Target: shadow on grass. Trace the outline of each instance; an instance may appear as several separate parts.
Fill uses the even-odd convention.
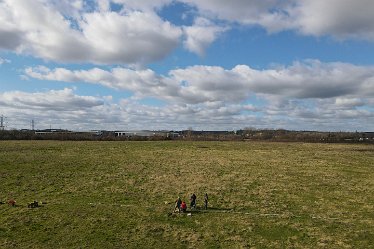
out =
[[[215,207],[208,207],[208,208],[207,210],[203,209],[201,210],[206,211],[212,210],[217,211],[233,211],[233,209],[231,208]]]
[[[208,209],[202,208],[190,209],[185,212],[173,212],[168,214],[171,215],[185,215],[192,214],[196,215],[201,213],[201,214],[205,213],[220,212],[232,212],[233,210],[233,209],[218,207],[208,207]]]

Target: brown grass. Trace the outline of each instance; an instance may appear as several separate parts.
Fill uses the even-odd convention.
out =
[[[86,142],[9,141],[0,143],[0,188],[3,201],[14,197],[19,207],[13,208],[0,204],[0,247],[59,248],[83,247],[96,248],[190,248],[370,248],[374,243],[374,160],[373,145],[362,145],[240,142]],[[173,209],[174,201],[178,195],[187,201],[193,192],[197,194],[198,211],[192,212],[192,216],[180,215],[168,215]],[[47,202],[42,208],[28,209],[26,204],[34,199]],[[209,211],[201,210],[204,192],[209,194]]]

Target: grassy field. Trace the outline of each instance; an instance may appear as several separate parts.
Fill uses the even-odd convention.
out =
[[[238,142],[88,142],[26,141],[0,141],[0,200],[5,202],[13,197],[17,202],[17,206],[0,205],[0,248],[232,248],[374,248],[374,145],[364,145]],[[189,216],[182,214],[170,215],[178,195],[187,201],[193,192],[197,195],[198,209]],[[208,211],[202,210],[204,192],[210,195]],[[28,209],[27,204],[34,200],[44,203],[40,208]]]

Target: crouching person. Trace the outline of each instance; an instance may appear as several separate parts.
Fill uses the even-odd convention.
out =
[[[181,205],[181,210],[182,212],[186,212],[187,210],[187,206],[186,202],[183,201]]]
[[[8,205],[12,206],[13,207],[17,206],[16,205],[16,201],[14,199],[10,199],[9,201],[8,199]]]
[[[34,208],[39,207],[38,201],[34,201],[34,202],[28,204],[28,208]]]

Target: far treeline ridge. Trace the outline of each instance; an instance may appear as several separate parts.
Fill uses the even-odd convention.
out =
[[[60,129],[48,129],[44,130],[0,130],[0,140],[52,140],[101,141],[135,141],[180,140],[203,141],[268,141],[291,142],[307,142],[330,143],[367,143],[374,144],[374,132],[330,132],[308,131],[293,131],[281,129],[262,129],[246,129],[234,131],[197,131],[193,130],[173,131],[140,131],[136,132],[96,131],[79,132]]]

